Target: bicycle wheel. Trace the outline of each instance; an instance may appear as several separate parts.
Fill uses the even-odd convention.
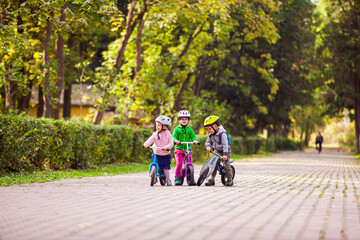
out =
[[[154,164],[151,168],[150,175],[150,180],[151,178],[150,185],[151,186],[153,186],[156,182],[156,172],[157,170],[155,165]]]
[[[226,184],[228,179],[225,177],[225,174],[222,174],[221,177],[221,181],[224,186]],[[232,165],[230,166],[232,170],[232,179],[234,179],[235,175],[235,169]]]
[[[192,186],[194,181],[194,170],[192,166],[188,166],[187,171],[187,175],[186,177],[188,186]]]
[[[165,170],[161,170],[161,173],[162,177],[160,177],[160,184],[163,186],[165,186],[166,182],[166,177],[164,171]]]
[[[210,169],[209,168],[208,166],[207,168],[203,169],[203,171],[201,172],[197,182],[197,186],[199,186],[203,183],[206,178],[206,176],[207,176]]]

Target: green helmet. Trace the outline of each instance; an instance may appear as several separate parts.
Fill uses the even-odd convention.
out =
[[[204,121],[204,127],[211,126],[213,124],[220,124],[220,121],[218,116],[210,115],[212,116],[207,117]]]

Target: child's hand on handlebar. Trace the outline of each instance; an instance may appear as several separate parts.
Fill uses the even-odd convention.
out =
[[[211,151],[211,147],[206,147],[206,151],[210,152]]]
[[[222,155],[222,160],[225,161],[229,158],[228,157],[224,155],[223,157]]]
[[[200,143],[197,141],[192,142],[195,144],[193,145],[198,145]]]
[[[175,141],[175,143],[174,141],[175,145],[179,145],[180,143],[180,141]]]
[[[143,147],[145,148],[149,148],[147,147],[149,146],[144,144]]]

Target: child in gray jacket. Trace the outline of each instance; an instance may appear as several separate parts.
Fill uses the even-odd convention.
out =
[[[204,127],[206,127],[209,133],[208,137],[205,144],[206,148],[206,151],[210,152],[212,147],[218,153],[224,157],[222,159],[224,162],[223,166],[226,171],[225,177],[228,179],[225,186],[233,186],[233,181],[232,170],[230,164],[230,157],[231,149],[226,131],[220,124],[219,116],[208,116],[204,121]],[[217,172],[216,168],[211,175],[211,177],[207,183],[205,183],[206,186],[210,186],[215,185],[215,177]]]

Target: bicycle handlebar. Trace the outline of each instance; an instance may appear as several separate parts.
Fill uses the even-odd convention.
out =
[[[149,148],[150,148],[154,150],[156,149],[160,149],[166,151],[170,151],[170,149],[165,149],[160,147],[150,146],[146,147]],[[145,148],[144,145],[143,148]]]
[[[182,144],[187,144],[200,145],[200,142],[196,143],[192,142],[180,142],[179,145]],[[174,143],[175,143],[175,142],[174,141]]]
[[[224,157],[222,156],[221,155],[217,153],[212,150],[210,150],[210,152],[217,156],[221,159]],[[208,151],[206,149],[203,150]]]
[[[217,153],[212,150],[209,151],[214,154],[220,158],[221,160],[225,161],[227,160],[223,160],[223,156],[221,156],[221,155]],[[234,159],[229,159],[228,157],[228,161],[231,163],[235,162],[234,161]],[[204,149],[205,151],[207,150],[205,149]]]

